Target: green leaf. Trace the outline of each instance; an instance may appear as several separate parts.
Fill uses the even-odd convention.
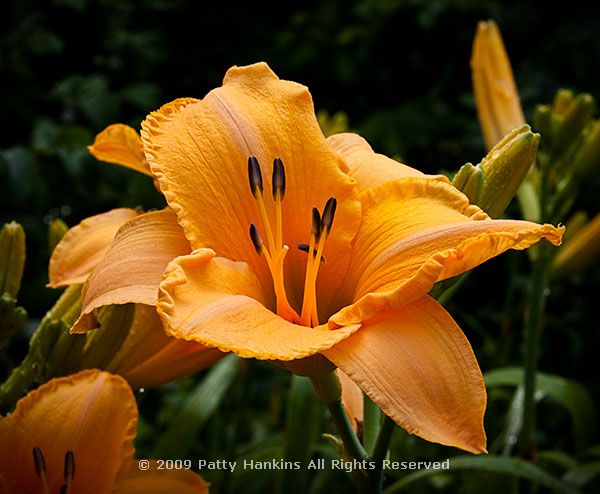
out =
[[[314,452],[315,444],[319,435],[322,408],[314,393],[312,385],[309,378],[293,375],[291,381],[287,404],[286,430],[285,428],[286,440],[284,454],[284,461],[300,462],[301,469],[287,469],[283,471],[282,480],[282,492],[289,493],[303,493],[308,491],[309,477],[309,471],[306,467]]]
[[[594,435],[595,421],[595,414],[593,402],[587,390],[577,382],[553,375],[537,372],[537,393],[542,393],[561,404],[569,413],[573,422],[575,441],[577,449],[584,447]],[[487,372],[484,377],[487,387],[502,386],[520,386],[523,379],[523,370],[519,368],[503,368]]]
[[[158,458],[165,457],[185,456],[191,443],[188,439],[197,435],[199,431],[212,416],[227,393],[239,369],[239,359],[233,355],[229,355],[215,365],[206,376],[186,398],[181,405],[180,409],[170,421],[170,426],[165,432],[154,449],[153,456]]]
[[[490,456],[462,456],[451,458],[449,470],[420,470],[410,474],[394,483],[385,490],[385,494],[392,494],[402,492],[407,487],[420,480],[438,475],[442,472],[475,471],[496,473],[525,479],[558,493],[575,494],[578,490],[554,477],[535,465],[519,458],[510,458]]]
[[[563,481],[570,483],[579,487],[582,487],[600,474],[600,461],[595,461],[578,465],[567,472],[562,478]]]

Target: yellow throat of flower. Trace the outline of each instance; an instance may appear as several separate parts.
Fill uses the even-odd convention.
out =
[[[324,261],[323,253],[325,242],[331,230],[337,204],[335,197],[329,198],[323,210],[322,216],[316,206],[312,210],[312,224],[309,244],[301,244],[297,247],[308,254],[301,314],[299,315],[289,302],[286,293],[284,279],[284,260],[290,247],[283,244],[282,205],[286,189],[285,169],[282,160],[276,157],[273,164],[272,185],[272,197],[275,204],[275,219],[269,217],[265,206],[262,173],[260,165],[256,157],[250,156],[248,160],[248,175],[251,191],[258,204],[259,211],[266,233],[267,243],[266,247],[256,225],[251,222],[250,229],[250,237],[256,251],[260,255],[264,255],[272,277],[276,301],[276,311],[278,315],[294,323],[313,327],[319,325],[316,292],[316,282],[320,264]]]

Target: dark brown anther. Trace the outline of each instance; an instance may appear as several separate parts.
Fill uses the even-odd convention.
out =
[[[255,156],[250,156],[248,159],[248,174],[249,182],[252,193],[255,198],[258,198],[258,195],[263,193],[263,185],[261,168],[259,162]]]
[[[312,213],[312,218],[311,233],[315,238],[315,243],[319,242],[322,230],[321,227],[321,217],[319,212],[317,208],[313,206]]]
[[[251,222],[250,229],[250,237],[256,251],[259,255],[262,254],[263,245],[263,241],[261,236],[255,224]]]
[[[75,475],[75,464],[74,455],[73,451],[70,450],[65,453],[64,466],[64,477],[67,484],[72,481]]]
[[[297,248],[301,251],[307,253],[309,252],[310,247],[308,244],[302,243],[297,245]],[[321,264],[325,264],[326,260],[325,256],[322,255],[320,261]],[[316,256],[317,252],[317,249],[313,249],[313,256]]]
[[[333,222],[336,210],[337,204],[335,197],[330,197],[327,202],[323,211],[321,222],[321,231],[325,233],[326,237],[328,235],[331,229]]]
[[[283,200],[285,192],[286,186],[285,169],[282,160],[279,158],[275,158],[273,163],[272,184],[272,192],[274,200],[277,200],[277,194],[280,194],[280,199]]]
[[[45,474],[46,469],[44,457],[42,452],[39,447],[33,447],[33,456],[35,468],[37,476],[41,478],[43,474]]]

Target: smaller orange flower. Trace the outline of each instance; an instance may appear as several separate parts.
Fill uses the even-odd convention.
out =
[[[149,470],[141,470],[138,461],[134,460],[133,440],[136,432],[138,413],[134,397],[127,382],[118,376],[96,370],[87,370],[71,376],[51,380],[19,401],[13,414],[0,419],[0,494],[119,493],[143,492],[147,494],[172,493],[208,493],[208,486],[200,476],[188,470],[156,470],[154,462],[148,462]]]

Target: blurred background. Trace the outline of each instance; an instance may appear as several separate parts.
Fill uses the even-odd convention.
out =
[[[472,95],[469,60],[477,20],[494,18],[502,32],[528,118],[536,104],[550,102],[557,88],[566,87],[600,97],[600,3],[475,0],[335,0],[312,2],[281,2],[276,10],[258,2],[197,2],[178,0],[7,0],[0,5],[0,107],[3,121],[0,136],[0,222],[19,221],[27,232],[27,265],[19,302],[28,310],[30,332],[58,295],[46,287],[48,255],[47,226],[57,216],[71,226],[88,216],[120,206],[160,207],[162,201],[149,179],[130,170],[94,160],[85,149],[108,123],[125,122],[137,129],[147,113],[168,101],[185,96],[200,97],[219,84],[228,67],[264,60],[283,78],[301,82],[311,89],[317,110],[346,114],[349,127],[367,138],[375,149],[427,172],[454,171],[466,162],[477,163],[485,154]],[[525,254],[513,251],[480,267],[447,306],[472,342],[483,371],[520,363],[522,310],[528,268]],[[240,383],[224,401],[222,415],[206,421],[198,431],[199,440],[184,452],[162,449],[168,457],[237,457],[263,444],[274,445],[285,420],[284,405],[290,376],[263,364],[250,363],[235,377]],[[600,405],[599,364],[600,327],[596,313],[600,271],[594,265],[587,271],[554,284],[549,299],[539,369],[578,381],[591,392],[595,403]],[[199,377],[140,394],[143,419],[139,443],[141,455],[152,453],[156,435],[167,429],[172,415]],[[568,412],[550,402],[540,402],[542,443],[548,449],[574,454],[575,448]],[[396,432],[396,448],[409,459],[447,456],[453,452]],[[491,392],[486,426],[491,442],[501,432],[511,392]],[[27,334],[0,351],[0,379],[25,355]],[[584,184],[577,207],[592,215],[597,213],[599,182],[597,175]],[[426,492],[458,488],[454,477],[418,487]],[[225,453],[220,429],[231,440]],[[243,417],[238,413],[240,400],[246,400]],[[235,431],[223,425],[235,417]],[[350,482],[340,476],[322,482]],[[213,479],[217,486],[228,484],[222,479]],[[516,207],[506,214],[518,218]],[[600,442],[592,434],[588,444]]]

